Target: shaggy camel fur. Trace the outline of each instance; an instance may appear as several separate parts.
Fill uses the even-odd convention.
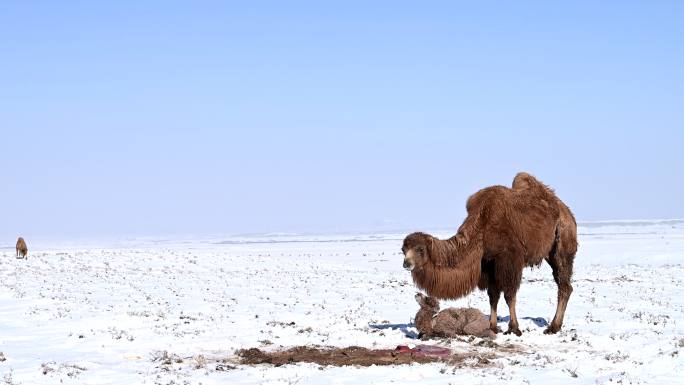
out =
[[[558,287],[558,301],[555,317],[544,333],[555,333],[561,328],[568,300],[572,292],[571,280],[573,263],[577,247],[575,219],[567,206],[560,201],[552,190],[527,173],[520,173],[514,178],[513,188],[494,186],[485,188],[472,195],[466,203],[468,214],[456,235],[443,241],[424,233],[413,233],[405,238],[402,249],[405,256],[404,267],[411,271],[414,282],[431,296],[447,299],[455,299],[465,296],[477,288],[487,290],[490,303],[490,329],[495,332],[500,331],[497,326],[497,305],[502,291],[510,312],[510,320],[507,333],[521,335],[515,309],[516,295],[520,285],[523,267],[539,265],[546,259],[553,271],[553,275]]]
[[[16,255],[18,259],[21,255],[22,258],[27,258],[28,249],[26,244],[23,238],[19,237],[16,244]]]
[[[428,297],[418,292],[415,297],[420,307],[415,317],[415,325],[419,332],[419,338],[440,337],[445,337],[449,338],[458,335],[472,335],[480,337],[495,338],[496,334],[490,330],[490,326],[488,321],[483,313],[476,309],[470,308],[450,308],[439,311],[439,304],[438,300],[432,297]]]

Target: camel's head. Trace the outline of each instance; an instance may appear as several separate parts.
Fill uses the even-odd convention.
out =
[[[403,267],[410,271],[421,268],[429,261],[429,252],[428,245],[431,244],[431,236],[424,233],[417,232],[409,235],[404,239],[402,249],[404,257]]]
[[[421,309],[422,310],[428,310],[431,312],[436,314],[439,310],[440,307],[439,302],[436,298],[430,297],[419,292],[415,294],[415,298]]]

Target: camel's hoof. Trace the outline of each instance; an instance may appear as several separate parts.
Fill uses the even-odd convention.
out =
[[[556,326],[551,325],[545,329],[544,334],[556,334],[560,329],[560,327],[556,327]]]
[[[522,332],[517,328],[514,329],[510,328],[503,334],[508,335],[512,333],[519,337],[522,335]]]
[[[492,332],[496,334],[501,333],[503,332],[501,328],[497,326],[495,327],[490,327],[490,329]]]

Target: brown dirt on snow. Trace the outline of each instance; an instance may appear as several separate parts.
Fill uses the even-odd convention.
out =
[[[239,359],[240,364],[250,365],[263,364],[269,364],[277,366],[296,363],[314,363],[324,366],[346,366],[351,365],[360,366],[383,365],[396,365],[416,363],[446,362],[457,363],[473,356],[452,354],[446,357],[434,356],[404,352],[400,352],[390,349],[368,349],[356,346],[341,348],[323,348],[304,346],[300,346],[281,351],[266,352],[256,348],[238,350],[236,354]]]

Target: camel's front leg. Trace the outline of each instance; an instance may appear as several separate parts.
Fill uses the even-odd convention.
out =
[[[500,296],[500,291],[496,288],[489,287],[487,291],[488,293],[490,305],[490,330],[495,333],[498,333],[502,331],[497,324],[497,309]]]
[[[508,334],[513,333],[520,337],[523,334],[519,329],[515,307],[516,303],[516,293],[504,293],[505,299],[509,308],[510,316],[509,326],[507,331],[503,334]]]

